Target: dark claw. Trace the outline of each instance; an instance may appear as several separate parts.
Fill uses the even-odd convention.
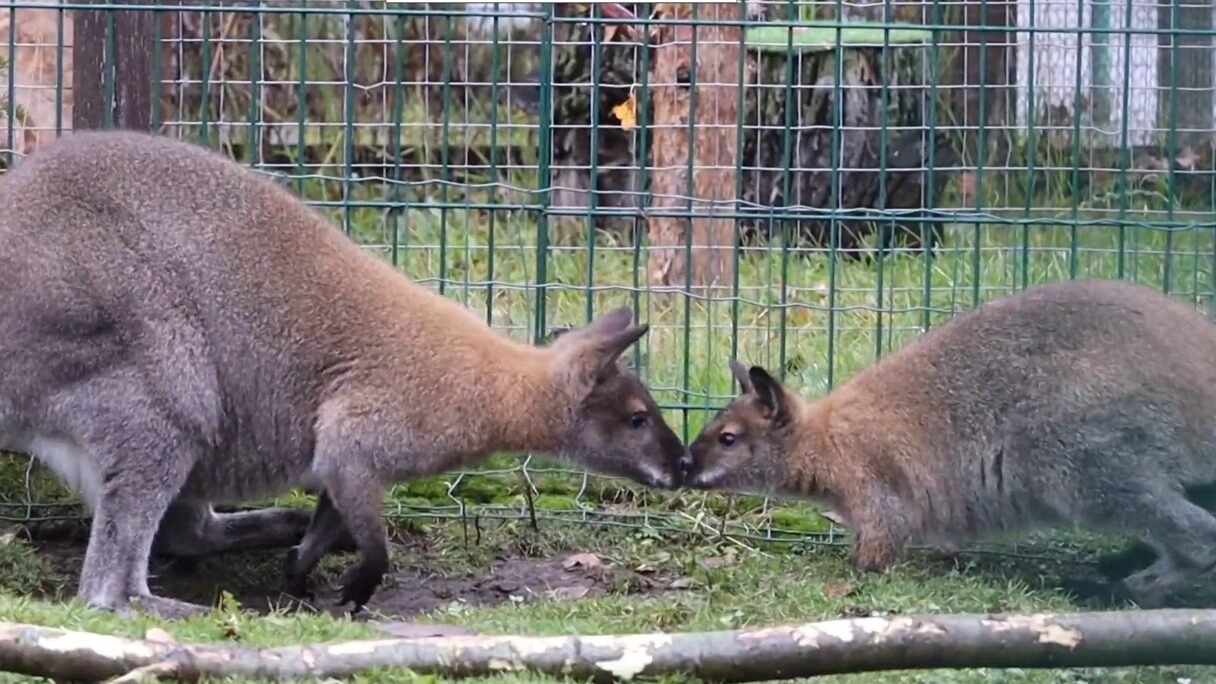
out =
[[[382,580],[386,570],[377,568],[367,568],[362,562],[348,569],[343,578],[340,599],[337,605],[344,606],[349,603],[353,604],[352,614],[357,613],[369,602]]]
[[[1075,578],[1062,581],[1062,588],[1076,598],[1083,601],[1095,603],[1100,607],[1110,609],[1123,605],[1132,600],[1132,596],[1121,581],[1102,581]]]
[[[305,573],[298,573],[295,568],[298,555],[297,547],[292,547],[287,554],[285,565],[287,578],[285,591],[288,595],[311,602],[315,600],[315,594],[309,587],[309,576]]]

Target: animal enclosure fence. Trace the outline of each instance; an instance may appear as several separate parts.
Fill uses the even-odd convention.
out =
[[[1037,20],[1050,2],[928,0],[902,3],[790,2],[666,4],[460,4],[320,0],[169,4],[146,2],[82,4],[3,0],[0,17],[0,161],[10,167],[64,130],[113,126],[144,127],[197,141],[272,175],[404,273],[479,312],[491,326],[521,341],[539,342],[555,327],[579,324],[613,306],[630,305],[652,330],[630,357],[685,439],[732,395],[728,358],[765,364],[801,392],[815,396],[959,311],[1035,283],[1085,277],[1132,278],[1210,310],[1216,275],[1215,167],[1212,118],[1194,115],[1194,102],[1213,102],[1212,3],[1154,5],[1157,22],[1110,20],[1114,15],[1142,17],[1146,3],[1079,0],[1079,15],[1108,17],[1085,28]],[[477,469],[395,487],[389,515],[561,520],[832,542],[839,532],[806,505],[754,497],[654,492],[531,456],[499,456]],[[73,501],[43,470],[14,455],[0,472],[0,516],[25,522],[80,515]],[[1065,83],[1034,63],[1072,50],[1075,80]],[[1136,78],[1108,73],[1147,43],[1155,45],[1156,63],[1135,62]],[[1081,73],[1096,40],[1106,50],[1100,79]],[[1160,117],[1139,112],[1146,87]],[[718,280],[700,281],[704,263],[714,263]]]

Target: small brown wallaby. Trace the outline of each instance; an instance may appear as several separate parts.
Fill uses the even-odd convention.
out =
[[[343,522],[360,550],[360,561],[346,575],[341,601],[361,607],[378,587],[389,561],[381,510],[384,484],[470,465],[491,452],[529,451],[567,458],[602,473],[626,476],[655,487],[675,487],[684,449],[641,382],[617,358],[648,330],[620,308],[541,347],[518,343],[494,332],[468,309],[408,279],[352,241],[300,200],[255,171],[193,144],[139,132],[77,132],[42,146],[0,181],[0,448],[34,455],[83,496],[93,518],[78,594],[90,605],[126,611],[133,604],[166,618],[196,612],[202,607],[152,595],[146,580],[152,542],[169,552],[188,553],[272,542],[294,544],[307,520],[275,510],[216,515],[210,504],[264,497],[294,486],[321,489],[337,515],[319,515],[298,549],[294,566],[305,571],[341,531],[325,530],[324,520]]]
[[[691,487],[816,498],[841,516],[854,535],[852,557],[858,569],[880,571],[890,566],[911,542],[953,550],[966,541],[1048,527],[1073,525],[1138,539],[1158,554],[1152,565],[1122,579],[1108,596],[1159,606],[1174,590],[1216,566],[1216,516],[1198,503],[1216,482],[1216,326],[1197,311],[1161,293],[1126,282],[1086,281],[1037,286],[966,312],[884,358],[816,401],[799,398],[760,367],[729,363],[742,392],[704,428],[690,446],[684,482]]]

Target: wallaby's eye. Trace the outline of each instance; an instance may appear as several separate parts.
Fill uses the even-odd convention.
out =
[[[636,412],[630,416],[629,425],[632,429],[639,429],[647,425],[649,420],[647,413],[643,412]]]
[[[734,445],[737,439],[735,434],[727,432],[719,433],[718,442],[725,447],[730,447]]]

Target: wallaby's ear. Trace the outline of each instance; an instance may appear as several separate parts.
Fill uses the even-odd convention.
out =
[[[633,317],[632,310],[627,307],[620,307],[589,323],[584,329],[587,334],[596,336],[609,334],[621,331],[629,325]]]
[[[753,366],[749,369],[748,374],[753,390],[765,411],[766,417],[778,425],[783,424],[789,420],[789,408],[786,393],[782,385],[760,366]]]
[[[548,335],[544,341],[544,344],[551,344],[558,340],[561,336],[571,332],[574,328],[566,326],[568,327],[560,327],[551,329]]]
[[[741,394],[752,393],[754,390],[751,380],[749,376],[747,367],[743,364],[736,360],[732,359],[727,363],[735,380],[739,385]]]
[[[561,340],[564,346],[564,354],[571,364],[568,368],[571,378],[589,389],[609,372],[615,369],[618,357],[648,331],[649,325],[630,325],[633,313],[627,308],[619,308],[583,327],[572,331]]]
[[[647,333],[649,328],[648,324],[628,327],[607,337],[598,345],[604,362],[605,366],[614,364],[618,358],[625,350],[636,342]]]
[[[582,326],[561,328],[555,328],[549,332],[547,340],[549,344],[555,344],[560,341],[563,345],[570,345],[599,342],[626,329],[632,320],[632,311],[626,307],[621,307]]]

